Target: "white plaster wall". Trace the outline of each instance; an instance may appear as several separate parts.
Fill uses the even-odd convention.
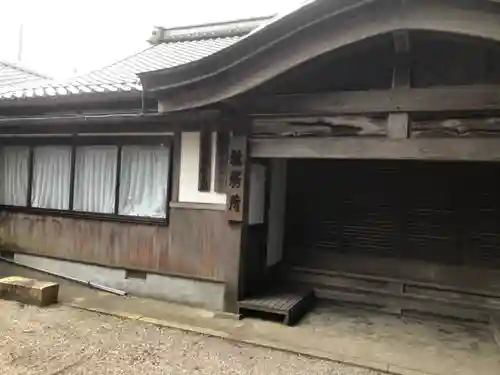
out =
[[[287,163],[286,159],[273,159],[271,162],[271,177],[270,196],[268,232],[267,251],[267,266],[270,267],[280,262],[283,257],[283,243],[285,223],[286,203],[286,189]]]
[[[181,164],[179,190],[179,202],[225,204],[226,202],[226,194],[215,193],[215,178],[216,134],[212,134],[212,165],[211,192],[202,192],[198,191],[199,166],[200,132],[183,132],[181,138]]]
[[[125,269],[117,269],[36,256],[16,253],[14,257],[15,262],[27,266],[87,281],[91,281],[101,285],[121,290],[134,295],[167,300],[201,307],[212,310],[223,310],[224,304],[224,292],[225,286],[221,283],[148,273],[145,280],[137,279],[125,279]]]

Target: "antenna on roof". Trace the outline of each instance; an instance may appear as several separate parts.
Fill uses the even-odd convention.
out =
[[[24,32],[23,23],[20,24],[18,39],[18,50],[17,59],[20,63],[22,60],[23,51],[24,43]]]

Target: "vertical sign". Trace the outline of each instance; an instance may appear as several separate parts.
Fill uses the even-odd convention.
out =
[[[247,137],[244,135],[239,135],[233,134],[231,138],[229,152],[227,187],[227,215],[229,221],[240,222],[244,221],[245,197],[245,189],[246,169],[248,161],[247,158],[247,151],[248,147],[247,142]]]

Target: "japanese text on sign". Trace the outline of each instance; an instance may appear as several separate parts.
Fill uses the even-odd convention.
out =
[[[247,159],[247,136],[233,135],[230,144],[227,186],[227,204],[228,220],[240,222],[243,221],[244,213],[244,205],[245,197],[244,193],[245,183],[245,170]]]

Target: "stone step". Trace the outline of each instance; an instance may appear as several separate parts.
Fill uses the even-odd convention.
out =
[[[16,276],[12,276],[0,279],[0,298],[10,300],[18,301],[23,303],[42,307],[57,303],[58,299],[59,284],[52,282],[48,282]]]

